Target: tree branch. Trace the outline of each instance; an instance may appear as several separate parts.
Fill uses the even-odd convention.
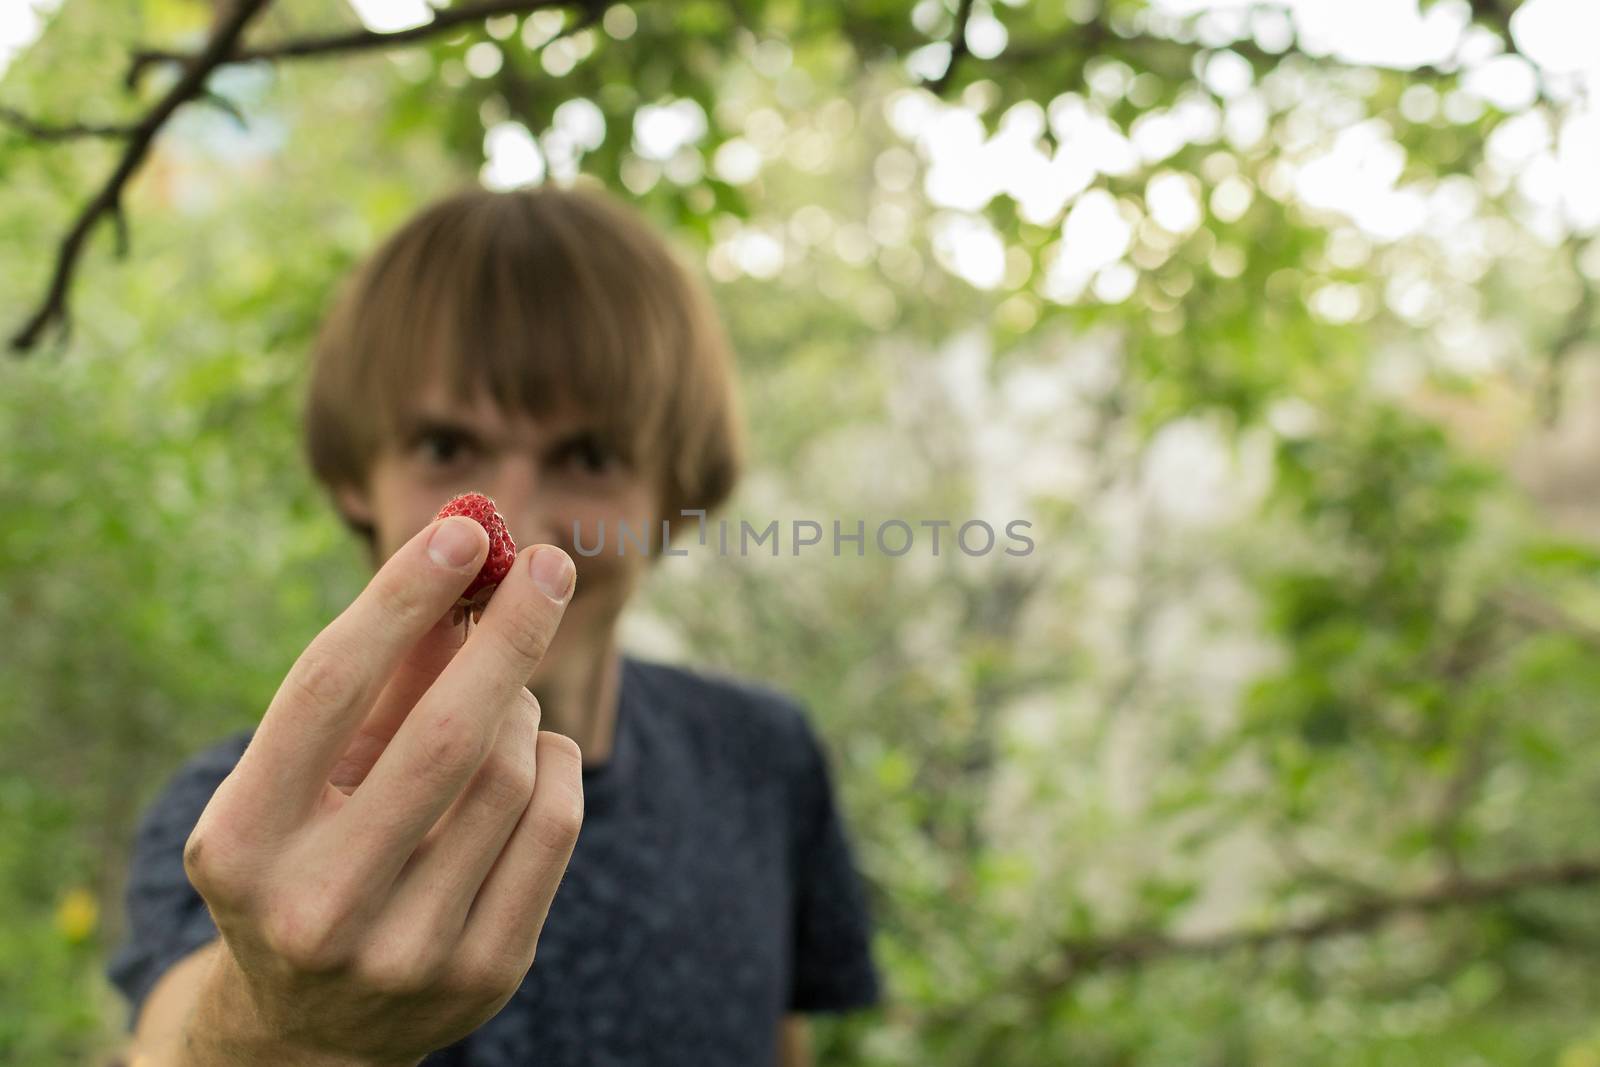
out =
[[[1496,607],[1511,617],[1546,631],[1562,633],[1600,653],[1600,628],[1573,616],[1557,605],[1546,600],[1533,593],[1508,587],[1496,593],[1491,598]]]
[[[968,53],[966,38],[966,32],[973,8],[973,0],[960,0],[949,39],[950,49],[949,60],[945,69],[936,79],[926,80],[922,85],[937,96],[942,94],[952,81],[959,63]]]
[[[327,35],[293,38],[252,47],[236,47],[225,59],[225,63],[290,60],[347,54],[418,42],[496,15],[528,13],[543,8],[572,6],[573,0],[484,0],[461,7],[436,10],[430,22],[398,31],[383,33],[360,29]],[[190,52],[161,50],[141,50],[134,53],[124,81],[131,90],[151,66],[168,63],[187,63],[194,57]]]
[[[1365,932],[1403,914],[1425,914],[1501,900],[1526,891],[1543,888],[1567,888],[1600,882],[1600,856],[1514,868],[1491,876],[1451,878],[1426,889],[1408,894],[1377,894],[1314,919],[1268,927],[1230,931],[1186,939],[1155,932],[1138,932],[1102,939],[1076,939],[1059,942],[1054,962],[1032,973],[1024,982],[1034,993],[1067,985],[1079,972],[1136,966],[1163,959],[1214,956],[1241,949],[1258,950],[1282,943],[1306,943],[1338,935]]]
[[[48,326],[58,322],[64,334],[70,327],[68,291],[87,238],[98,221],[109,215],[118,226],[118,247],[125,247],[126,235],[121,200],[125,185],[142,164],[157,133],[181,105],[206,93],[205,84],[210,74],[235,47],[250,20],[266,7],[270,0],[239,0],[219,23],[208,44],[189,61],[181,78],[126,135],[128,143],[118,164],[98,192],[86,204],[59,247],[55,268],[43,303],[11,340],[11,348],[18,353],[31,349]]]
[[[53,142],[86,138],[123,138],[131,135],[137,128],[137,124],[91,124],[87,123],[53,124],[36,120],[13,108],[0,106],[0,121],[17,129],[34,141]]]
[[[999,992],[1022,998],[1018,1011],[1027,1019],[1043,1018],[1051,1009],[1053,997],[1088,973],[1127,970],[1175,959],[1216,957],[1240,950],[1259,950],[1283,943],[1306,944],[1329,937],[1367,932],[1403,914],[1422,914],[1503,901],[1529,890],[1590,886],[1600,881],[1600,855],[1519,867],[1481,878],[1450,878],[1413,894],[1373,894],[1357,898],[1356,902],[1311,920],[1183,938],[1152,931],[1100,938],[1069,939],[1057,942],[1052,961],[1019,972]],[[968,1028],[973,1023],[969,1004],[953,1003],[922,1012],[909,1008],[890,1008],[890,1017],[904,1024]],[[996,1031],[990,1044],[1003,1040],[1005,1034]],[[1015,1032],[1014,1019],[1006,1032]]]
[[[53,125],[40,123],[9,109],[0,109],[0,119],[41,140],[63,140],[81,137],[125,138],[127,144],[117,166],[96,195],[87,202],[59,247],[55,269],[41,305],[10,341],[11,349],[18,354],[32,349],[49,326],[58,325],[64,338],[70,330],[69,289],[88,236],[99,221],[108,218],[114,225],[118,257],[126,254],[128,243],[127,221],[122,208],[122,190],[147,157],[153,139],[178,108],[192,101],[215,107],[244,127],[245,117],[233,103],[205,86],[211,72],[221,66],[244,61],[289,59],[349,53],[395,46],[427,39],[493,16],[575,6],[582,8],[586,17],[560,36],[593,23],[602,9],[595,0],[490,0],[436,12],[432,22],[393,33],[376,33],[364,29],[322,36],[289,39],[249,49],[240,42],[247,23],[272,0],[238,0],[199,52],[143,51],[135,53],[126,78],[131,87],[153,63],[182,64],[182,76],[140,121],[123,125]]]

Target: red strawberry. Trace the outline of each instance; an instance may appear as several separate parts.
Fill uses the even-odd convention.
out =
[[[509,573],[517,553],[517,548],[502,517],[491,499],[481,493],[469,492],[455,497],[440,509],[435,520],[456,515],[466,515],[478,523],[489,533],[490,545],[486,559],[479,572],[457,600],[456,609],[458,617],[470,610],[475,616],[480,615],[496,587]]]

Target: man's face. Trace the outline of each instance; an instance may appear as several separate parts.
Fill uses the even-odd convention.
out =
[[[563,659],[571,670],[610,640],[616,621],[648,565],[649,556],[638,550],[638,538],[648,530],[651,553],[659,552],[661,528],[654,472],[639,472],[622,462],[599,435],[598,428],[578,414],[568,412],[537,420],[521,415],[508,415],[482,393],[472,405],[463,406],[442,389],[432,387],[419,399],[420,428],[413,437],[381,453],[373,467],[367,493],[351,488],[339,490],[339,503],[349,514],[374,526],[378,564],[428,524],[444,503],[459,493],[478,490],[494,500],[520,550],[536,542],[558,545],[572,557],[577,569],[576,590],[549,652],[529,687],[561,674]],[[577,551],[574,529],[592,554],[603,528],[605,550],[587,557]],[[616,551],[622,522],[632,533],[623,553]]]

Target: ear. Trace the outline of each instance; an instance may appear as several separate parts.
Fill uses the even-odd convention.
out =
[[[370,494],[365,487],[346,483],[334,488],[334,501],[345,522],[354,527],[371,529],[373,525],[373,506]]]
[[[362,486],[343,484],[333,489],[333,499],[340,516],[346,527],[365,543],[371,564],[375,570],[380,563],[374,519],[374,511],[370,493]]]

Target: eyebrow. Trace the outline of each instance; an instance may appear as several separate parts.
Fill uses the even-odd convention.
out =
[[[447,412],[431,407],[426,409],[406,411],[396,422],[397,432],[401,440],[410,443],[427,432],[450,432],[482,443],[501,444],[506,435],[499,423],[486,430],[476,415],[463,408]],[[579,420],[569,425],[558,427],[551,435],[550,446],[563,447],[580,440],[591,437],[597,438],[620,454],[625,454],[624,443],[615,440],[596,420]]]

